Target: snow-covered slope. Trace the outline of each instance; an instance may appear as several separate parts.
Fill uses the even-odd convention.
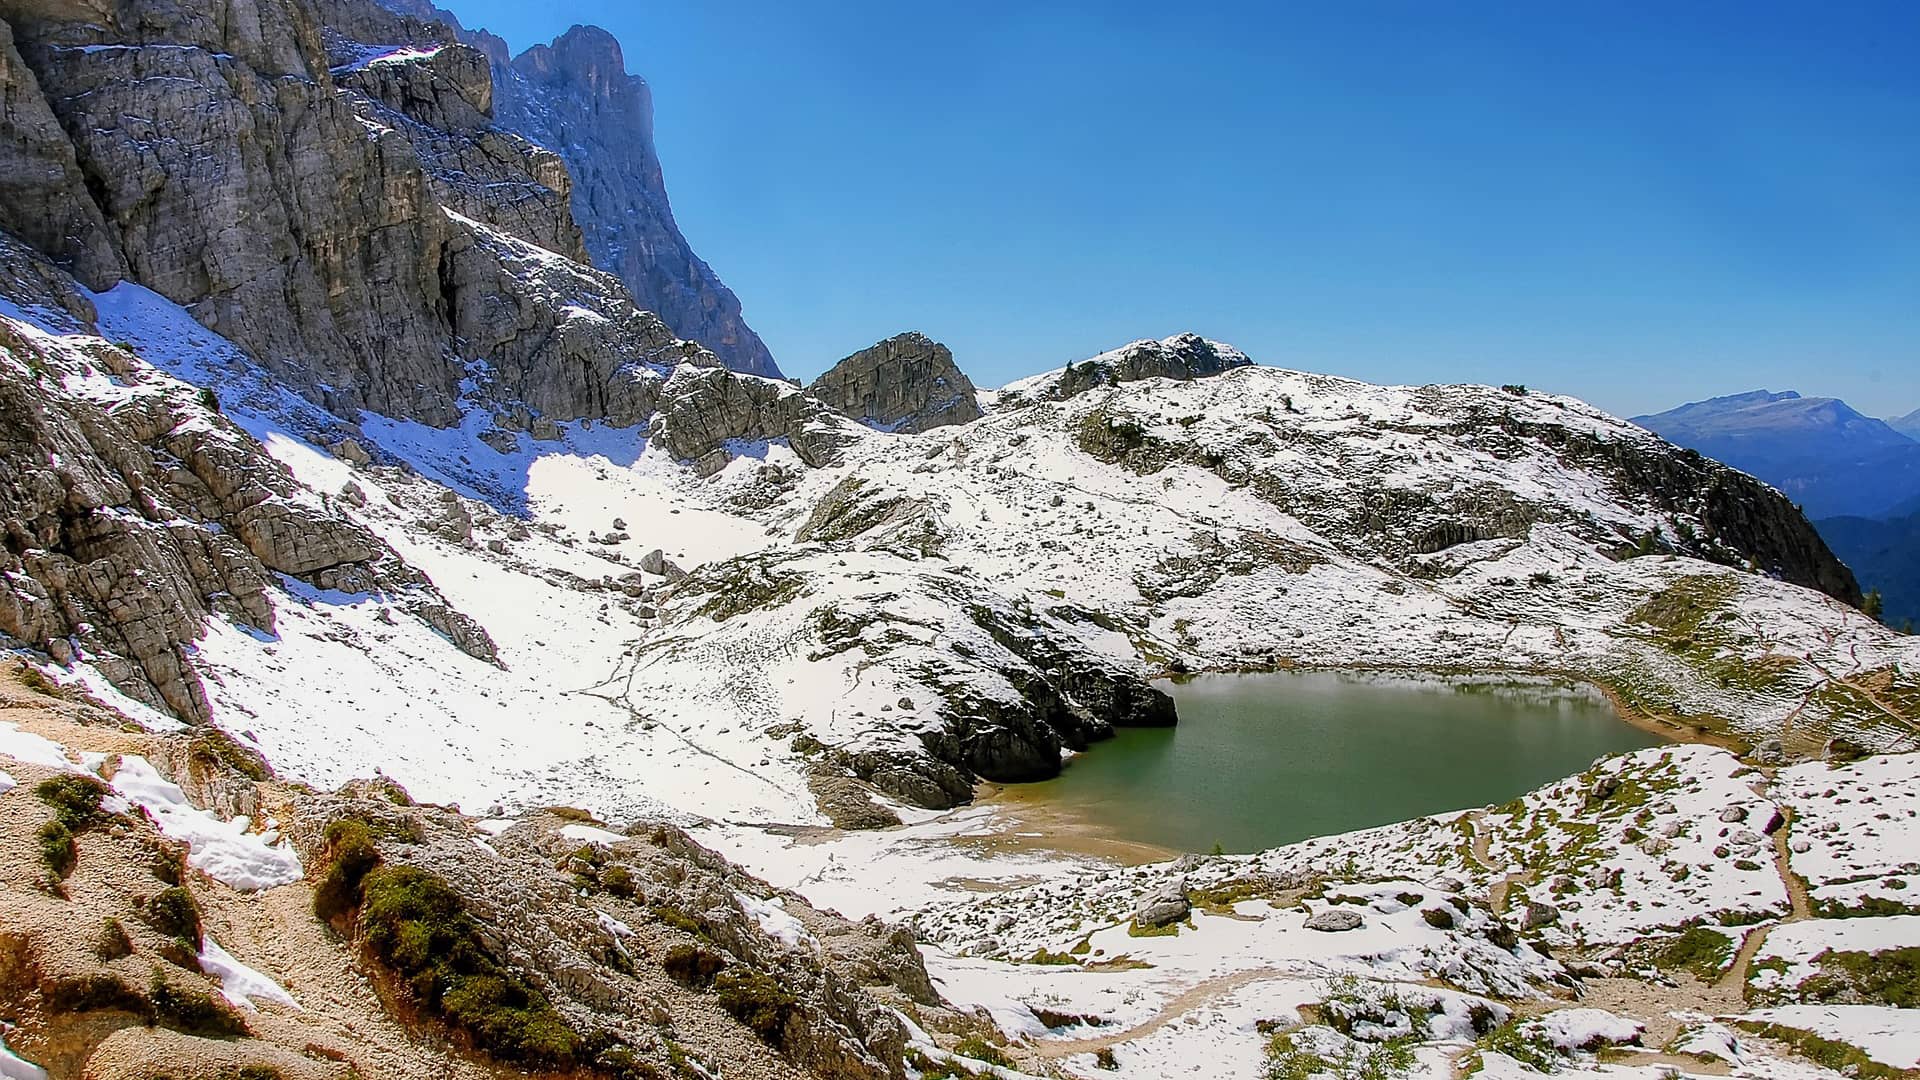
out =
[[[278,798],[392,804],[392,781],[432,804],[433,861],[469,876],[468,901],[514,908],[470,859],[503,854],[597,934],[584,960],[568,931],[533,929],[572,1007],[587,1015],[628,935],[578,907],[623,834],[575,819],[676,821],[770,881],[852,915],[913,916],[950,1012],[929,988],[859,1021],[886,1035],[888,1077],[931,1073],[958,1053],[974,1073],[1038,1073],[1359,1075],[1560,1069],[1650,1076],[1669,1061],[1600,1062],[1598,1050],[1636,1040],[1704,1068],[1707,1051],[1753,1076],[1831,1075],[1782,1055],[1834,1038],[1895,1069],[1911,1031],[1873,955],[1907,948],[1920,646],[1861,615],[1857,584],[1780,492],[1571,399],[1515,387],[1383,386],[1268,366],[1192,334],[1132,343],[977,397],[942,426],[864,423],[790,383],[727,371],[577,257],[564,168],[491,124],[487,68],[470,49],[365,51],[391,16],[341,0],[325,35],[293,42],[279,78],[331,118],[317,146],[386,163],[342,172],[336,219],[235,265],[250,287],[205,307],[200,258],[232,254],[231,238],[163,205],[107,208],[168,217],[196,255],[146,286],[97,269],[80,288],[41,229],[38,253],[0,235],[1,628],[7,648],[96,695],[69,754],[10,738],[0,791],[27,836],[46,812],[23,791],[46,769],[116,777],[118,796],[181,841],[243,848],[263,912],[333,845],[307,820],[298,861],[255,816],[259,780],[195,784],[108,710],[179,742],[216,727],[289,781]],[[1125,867],[967,804],[979,780],[1037,780],[1122,726],[1175,722],[1160,675],[1304,665],[1540,674],[1598,684],[1630,717],[1687,743],[1607,760],[1509,803],[1236,857]],[[245,89],[276,68],[223,50],[239,24],[199,27],[201,46],[149,40],[174,22],[101,26],[54,11],[29,49],[47,73],[103,90],[57,97],[74,117],[126,126],[154,87],[114,81],[112,64],[182,65]],[[627,912],[663,947],[703,903],[799,955],[822,943],[758,887]],[[104,168],[139,155],[122,128],[48,122],[43,131],[90,130]],[[250,298],[262,281],[320,264],[286,311]],[[217,190],[233,201],[280,175],[273,155]],[[289,117],[249,98],[269,142]],[[864,380],[844,401],[904,403]],[[726,877],[724,861],[690,848],[674,856]],[[23,889],[40,864],[17,845]],[[713,1010],[704,986],[672,998]],[[307,8],[258,0],[295,23]],[[1875,917],[1840,931],[1825,916]]]
[[[483,412],[448,430],[363,413],[351,429],[286,391],[227,344],[154,295],[127,285],[98,297],[99,331],[175,377],[218,385],[226,411],[328,509],[378,536],[491,635],[501,667],[452,649],[432,626],[390,617],[388,599],[282,587],[273,638],[215,618],[193,650],[218,724],[252,734],[278,766],[326,785],[382,768],[422,796],[476,807],[573,802],[615,815],[651,810],[747,821],[822,821],[821,798],[880,816],[965,801],[973,777],[1032,779],[1119,724],[1166,722],[1170,708],[1142,677],[1167,670],[1309,664],[1552,671],[1597,681],[1645,715],[1803,752],[1838,734],[1873,747],[1909,740],[1915,646],[1822,594],[1727,562],[1816,578],[1823,566],[1796,544],[1801,521],[1765,522],[1765,488],[1728,491],[1730,473],[1688,460],[1640,430],[1567,399],[1470,387],[1384,388],[1297,372],[1243,366],[1206,379],[1120,382],[996,411],[970,424],[918,436],[883,434],[821,414],[837,449],[801,455],[787,437],[724,444],[690,468],[663,426],[713,386],[754,381],[711,369],[635,369],[658,408],[649,427],[619,429],[579,421],[503,442]],[[1637,487],[1647,465],[1702,470],[1691,486]]]

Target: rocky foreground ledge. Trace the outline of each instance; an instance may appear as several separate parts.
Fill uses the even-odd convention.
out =
[[[1908,1077],[1920,1066],[1912,962],[1919,948],[1920,754],[1754,769],[1723,749],[1673,745],[1618,756],[1500,807],[1427,818],[1249,855],[1056,873],[1043,882],[929,906],[902,925],[849,920],[745,872],[663,821],[612,827],[565,806],[491,820],[413,802],[397,784],[379,777],[328,794],[278,780],[256,755],[206,729],[150,734],[16,661],[0,686],[0,1057],[9,1077],[486,1077],[550,1072],[582,1077],[1041,1077],[1490,1075]]]

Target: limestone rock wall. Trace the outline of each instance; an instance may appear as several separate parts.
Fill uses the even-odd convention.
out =
[[[702,343],[733,370],[777,378],[781,373],[763,341],[745,322],[738,298],[691,248],[674,219],[655,146],[651,89],[642,78],[628,74],[619,43],[598,27],[576,26],[549,45],[536,46],[509,60],[503,43],[491,36],[476,40],[491,55],[496,75],[496,113],[499,125],[561,153],[574,177],[573,208],[594,265],[617,275],[632,291],[640,306],[658,313],[676,335]]]
[[[13,320],[0,319],[0,621],[0,635],[68,663],[84,657],[128,695],[188,721],[208,720],[208,703],[189,649],[215,615],[268,635],[274,628],[273,590],[279,574],[342,592],[385,592],[470,654],[493,662],[494,648],[483,629],[448,606],[426,578],[371,534],[307,493],[245,433],[218,416],[216,399],[155,373],[129,352],[83,332],[90,305],[10,239],[0,238],[0,281],[9,296],[46,310],[72,311],[74,336],[51,339]]]

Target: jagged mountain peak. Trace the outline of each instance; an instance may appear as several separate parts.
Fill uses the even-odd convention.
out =
[[[532,45],[513,59],[516,69],[529,76],[558,81],[583,82],[595,89],[606,92],[622,86],[646,87],[645,78],[628,72],[622,47],[614,35],[600,27],[588,24],[575,24],[550,43]]]
[[[691,248],[674,218],[653,139],[653,98],[645,78],[626,71],[624,52],[616,37],[597,25],[577,24],[553,40],[513,54],[506,40],[483,29],[466,30],[455,15],[424,0],[380,0],[386,7],[417,19],[444,22],[463,40],[485,52],[494,72],[496,124],[558,154],[572,175],[568,195],[592,264],[621,278],[642,308],[655,312],[677,335],[703,344],[731,369],[779,378],[779,367],[759,336],[745,323],[738,298]]]

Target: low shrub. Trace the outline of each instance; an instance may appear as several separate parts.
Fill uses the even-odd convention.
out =
[[[161,891],[144,904],[141,911],[142,919],[155,930],[190,945],[197,952],[200,946],[202,929],[200,912],[191,894],[184,887],[174,886]]]
[[[327,869],[315,891],[313,909],[317,916],[330,923],[360,907],[363,881],[367,874],[381,864],[381,857],[367,826],[357,819],[343,819],[330,825],[325,833]]]
[[[246,1023],[232,1008],[195,988],[177,985],[168,981],[156,972],[148,995],[154,1021],[161,1026],[187,1034],[215,1038],[236,1038],[247,1035]]]
[[[103,961],[109,962],[130,955],[133,951],[132,941],[124,926],[116,918],[108,917],[103,920],[101,929],[95,940],[93,950],[96,956]]]
[[[34,666],[23,664],[19,671],[19,681],[27,689],[43,696],[65,697],[63,689]]]
[[[725,959],[714,951],[694,945],[679,943],[670,946],[662,960],[662,969],[675,981],[690,988],[703,989],[712,984],[716,975],[725,967]]]
[[[1498,1052],[1539,1072],[1553,1072],[1558,1068],[1561,1059],[1558,1049],[1538,1024],[1520,1020],[1511,1020],[1494,1028],[1476,1040],[1476,1050]]]
[[[613,864],[602,869],[599,875],[600,884],[609,893],[620,898],[631,898],[636,892],[633,876],[625,866],[618,864]]]
[[[84,976],[56,981],[44,988],[43,1001],[49,1013],[66,1014],[102,1011],[123,1011],[145,1018],[152,1015],[152,1005],[140,992],[112,974],[95,972]]]
[[[198,728],[188,746],[190,758],[206,767],[229,770],[255,781],[266,781],[273,778],[273,773],[262,755],[240,744],[225,732],[213,727]]]

